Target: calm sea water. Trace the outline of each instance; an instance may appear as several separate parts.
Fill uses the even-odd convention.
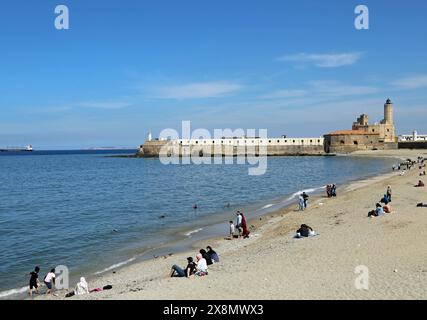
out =
[[[268,159],[268,170],[264,176],[249,176],[247,165],[163,165],[156,159],[113,158],[104,156],[112,151],[85,152],[67,151],[12,155],[0,155],[0,297],[5,297],[8,290],[21,288],[27,284],[29,272],[37,265],[42,268],[41,274],[42,278],[50,268],[59,265],[67,265],[74,277],[89,276],[122,262],[131,261],[144,254],[151,255],[157,248],[169,243],[193,237],[197,233],[202,234],[205,227],[217,223],[224,227],[224,235],[228,232],[226,221],[234,218],[233,209],[244,208],[251,216],[268,207],[281,203],[299,190],[317,188],[332,182],[340,184],[358,178],[372,175],[391,167],[392,160],[373,158],[324,157],[274,157]],[[191,207],[196,203],[200,206],[196,211]],[[231,208],[223,207],[230,202]]]

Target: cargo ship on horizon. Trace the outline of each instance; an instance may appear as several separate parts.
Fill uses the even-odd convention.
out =
[[[0,152],[32,152],[33,150],[32,144],[24,147],[11,147],[1,148],[0,146]]]

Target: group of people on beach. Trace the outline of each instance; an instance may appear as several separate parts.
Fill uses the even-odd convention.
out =
[[[337,188],[335,184],[328,184],[326,187],[326,193],[328,198],[335,197],[337,196]]]
[[[42,285],[39,279],[40,266],[36,266],[34,270],[35,271],[30,272],[29,289],[29,294],[31,297],[34,291],[36,294],[40,294],[40,289]],[[45,276],[43,282],[47,289],[45,294],[51,294],[53,285],[55,284],[56,275],[55,274],[55,270],[53,267]]]
[[[170,273],[170,277],[184,277],[188,278],[192,276],[204,276],[208,275],[208,266],[215,263],[219,263],[219,255],[213,250],[211,246],[207,246],[206,249],[200,249],[199,253],[196,254],[196,261],[191,257],[187,257],[187,264],[185,268],[183,268],[177,265],[173,265]]]
[[[236,223],[235,225],[231,219],[229,222],[229,230],[230,240],[234,239],[235,238],[242,238],[244,239],[249,238],[250,231],[248,227],[246,218],[244,214],[240,211],[236,211]]]
[[[40,267],[36,266],[32,272],[30,272],[29,289],[28,293],[31,297],[34,291],[36,294],[40,294],[40,289],[43,284],[46,288],[45,294],[48,295],[52,294],[56,279],[55,268],[52,268],[45,276],[42,284],[39,279]],[[112,285],[107,285],[102,288],[97,288],[90,290],[87,282],[85,278],[81,277],[74,290],[68,292],[65,296],[67,298],[76,295],[80,295],[112,289]]]
[[[390,185],[387,188],[386,192],[381,200],[376,204],[376,208],[368,213],[368,217],[378,217],[383,215],[387,213],[391,213],[392,209],[390,204],[392,201],[392,189]],[[383,202],[384,206],[382,204]]]

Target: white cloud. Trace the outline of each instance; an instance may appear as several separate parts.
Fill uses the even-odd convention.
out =
[[[394,81],[392,84],[402,89],[411,89],[426,88],[427,86],[427,75],[418,75],[409,77]]]
[[[235,83],[224,81],[216,82],[194,83],[156,88],[152,90],[152,94],[155,98],[164,99],[171,99],[180,100],[191,99],[214,98],[221,97],[225,95],[233,93],[240,90],[243,87],[240,85]]]
[[[131,105],[131,103],[123,101],[88,101],[84,102],[80,102],[73,105],[73,106],[78,107],[86,108],[107,109],[120,109],[125,108]]]
[[[286,55],[278,58],[279,61],[283,61],[296,62],[304,64],[312,64],[318,67],[325,68],[333,68],[345,66],[354,64],[361,58],[362,54],[358,52],[351,52],[349,53],[340,53],[318,54],[312,54],[302,53],[291,55]]]

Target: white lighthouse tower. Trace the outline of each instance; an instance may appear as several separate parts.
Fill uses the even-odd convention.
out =
[[[148,141],[152,141],[152,135],[151,131],[149,131],[148,136]]]

